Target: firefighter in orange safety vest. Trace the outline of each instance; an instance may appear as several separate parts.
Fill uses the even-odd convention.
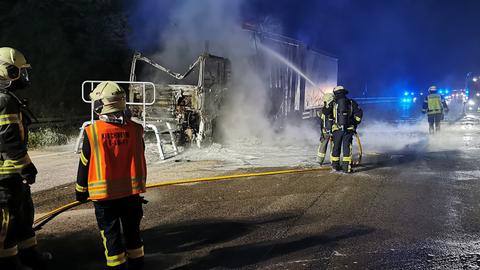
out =
[[[142,205],[144,201],[140,194],[145,192],[146,186],[146,165],[144,152],[143,127],[127,118],[125,113],[126,107],[126,93],[117,83],[105,81],[97,85],[89,95],[94,105],[94,109],[99,118],[92,124],[86,127],[78,169],[76,189],[76,199],[81,202],[91,199],[94,205],[97,222],[105,248],[106,264],[108,269],[127,269],[127,264],[129,269],[143,269],[144,251],[143,242],[140,232],[140,224],[143,214]]]
[[[14,48],[2,47],[0,51],[0,270],[39,270],[47,269],[48,262],[51,258],[51,254],[39,252],[37,248],[37,241],[35,233],[32,227],[34,216],[34,208],[31,195],[30,185],[35,183],[37,171],[27,152],[28,132],[28,126],[31,122],[30,118],[33,116],[27,107],[25,100],[19,98],[14,92],[26,88],[30,85],[29,70],[31,68],[23,54]]]

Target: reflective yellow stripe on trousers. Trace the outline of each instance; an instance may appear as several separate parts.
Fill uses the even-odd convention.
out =
[[[128,258],[133,259],[144,257],[144,248],[142,245],[142,247],[135,249],[129,249],[126,251],[127,255]]]
[[[0,258],[11,257],[17,255],[18,251],[18,249],[16,245],[10,248],[5,248],[5,242],[7,235],[8,228],[10,221],[10,216],[8,208],[3,208],[1,209],[2,213],[2,220],[0,234]]]
[[[105,255],[107,263],[107,266],[114,267],[122,264],[126,262],[126,259],[125,252],[123,252],[119,254],[111,256],[108,255],[107,240],[104,234],[104,232],[102,229],[101,234],[103,240],[103,244],[105,249]]]

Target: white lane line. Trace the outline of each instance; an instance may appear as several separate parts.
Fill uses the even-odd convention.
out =
[[[41,158],[51,156],[60,155],[64,155],[70,153],[70,154],[74,154],[73,151],[67,151],[63,152],[59,152],[47,154],[35,155],[29,156],[32,158]]]

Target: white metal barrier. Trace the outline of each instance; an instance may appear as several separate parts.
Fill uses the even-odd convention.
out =
[[[155,133],[156,143],[159,155],[162,160],[166,158],[165,152],[162,145],[160,137],[161,131],[159,132],[157,127],[154,125],[146,122],[146,107],[154,104],[156,100],[156,86],[151,82],[127,81],[113,81],[121,86],[124,85],[140,85],[142,88],[142,102],[127,101],[126,105],[142,106],[143,108],[141,118],[140,120],[145,132],[152,131]],[[87,121],[82,124],[77,140],[76,140],[74,152],[76,153],[80,153],[84,131],[87,126],[95,121],[94,104],[90,99],[89,95],[99,83],[104,82],[102,81],[89,80],[83,82],[81,87],[82,99],[86,104],[91,104],[91,117],[90,121]],[[175,156],[178,152],[175,142],[175,138],[169,122],[166,123],[168,133],[170,134],[171,141]],[[152,91],[151,100],[146,100],[147,89],[146,85],[151,86]],[[87,92],[86,88],[90,88]]]

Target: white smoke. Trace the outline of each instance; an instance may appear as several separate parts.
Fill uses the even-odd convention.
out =
[[[264,83],[252,66],[251,60],[255,52],[250,32],[242,29],[241,7],[243,1],[237,0],[224,1],[220,0],[186,0],[179,3],[170,11],[170,21],[159,38],[160,51],[152,57],[163,65],[181,73],[205,50],[206,40],[208,44],[210,53],[223,57],[229,58],[232,64],[232,87],[229,98],[230,102],[220,124],[227,141],[250,140],[254,137],[257,142],[273,142],[278,143],[282,140],[290,141],[318,137],[313,131],[300,130],[296,127],[281,134],[276,133],[267,116],[267,109],[270,105]]]

